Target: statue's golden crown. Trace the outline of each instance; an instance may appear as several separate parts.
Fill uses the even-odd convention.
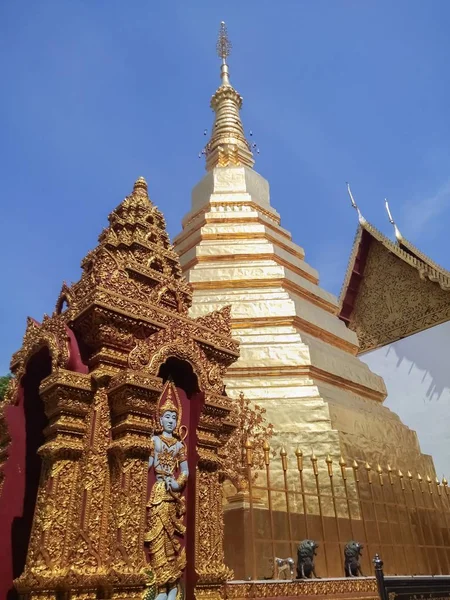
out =
[[[171,391],[169,387],[169,391],[164,402],[164,403],[161,404],[159,409],[160,415],[168,411],[177,412],[178,414],[178,406],[174,403]]]
[[[177,414],[177,425],[176,429],[177,431],[181,423],[182,409],[181,402],[176,389],[172,381],[168,381],[164,387],[158,402],[158,413],[160,417],[167,411],[176,412]]]

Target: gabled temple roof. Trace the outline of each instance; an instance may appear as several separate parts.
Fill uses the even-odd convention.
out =
[[[450,272],[438,265],[401,235],[394,222],[396,241],[391,240],[366,221],[358,210],[359,224],[341,292],[339,317],[353,330],[357,332],[360,342],[360,352],[365,352],[413,334],[450,319],[450,287]],[[387,321],[383,305],[389,315]]]

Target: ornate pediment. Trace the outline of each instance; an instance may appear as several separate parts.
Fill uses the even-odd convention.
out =
[[[340,318],[346,322],[349,328],[356,332],[360,343],[360,353],[388,344],[446,321],[450,319],[450,274],[425,256],[404,240],[398,244],[389,240],[369,224],[365,221],[359,227],[341,295],[341,305]]]

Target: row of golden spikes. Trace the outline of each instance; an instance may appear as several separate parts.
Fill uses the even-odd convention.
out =
[[[251,441],[247,440],[244,445],[246,454],[246,462],[249,467],[253,466],[253,445]],[[263,444],[264,460],[266,467],[270,462],[270,446],[266,439]],[[301,449],[297,447],[295,454],[297,461],[297,467],[299,471],[303,471],[303,453]],[[287,458],[288,454],[284,446],[280,450],[280,454],[283,470],[287,472]],[[344,481],[347,477],[347,464],[342,455],[339,460],[339,464]],[[436,476],[435,483],[440,495],[441,483],[444,487],[448,496],[448,488],[448,481],[444,476],[441,482]],[[333,461],[329,453],[325,460],[329,476],[333,478]],[[313,450],[310,457],[313,468],[314,475],[318,476],[318,460]],[[383,470],[379,463],[375,469],[379,477],[380,485],[384,485],[383,474]],[[372,482],[371,474],[373,471],[372,467],[367,461],[364,466],[368,475],[368,480],[371,485]],[[387,464],[387,470],[389,481],[393,485],[393,476],[394,470]],[[431,495],[433,492],[431,488],[433,481],[427,474],[426,479]],[[360,465],[354,459],[352,466],[356,476]],[[397,474],[401,481],[403,490],[403,481],[404,475],[400,468],[397,472]],[[420,487],[424,479],[419,472],[417,478]],[[408,469],[407,474],[408,480],[413,480],[414,477]]]
[[[376,550],[382,541],[375,503],[373,485],[370,485],[372,503],[374,507],[378,544],[372,547],[373,542],[369,541],[364,505],[360,493],[359,466],[355,459],[352,464],[353,474],[356,485],[357,499],[361,512],[365,537],[368,549]],[[249,490],[250,517],[252,533],[255,529],[253,510],[252,485],[251,471],[253,464],[253,445],[251,441],[247,440],[244,447],[250,485]],[[305,530],[308,539],[309,533],[306,500],[303,473],[303,453],[298,447],[295,452],[300,481]],[[280,453],[283,471],[286,507],[288,518],[289,539],[292,539],[292,534],[290,502],[287,477],[287,450],[282,446]],[[319,477],[318,460],[313,451],[310,458],[315,478],[319,512],[322,532],[322,539],[325,539],[325,528]],[[341,540],[340,527],[333,478],[333,460],[329,454],[325,459],[331,486],[331,493],[336,526],[337,539]],[[353,519],[350,508],[350,503],[347,486],[347,465],[342,455],[339,461],[344,487],[352,538],[354,538]],[[263,445],[268,490],[270,490],[270,446],[266,440]],[[275,531],[272,510],[271,493],[268,497],[273,557],[275,556],[274,535]],[[416,510],[419,508],[414,491],[412,473],[408,470],[407,475]],[[383,494],[383,500],[386,504],[384,489],[383,470],[379,464],[376,469]],[[406,491],[403,474],[399,469],[397,473],[400,481],[406,507]],[[414,565],[409,564],[412,558],[408,556],[402,534],[403,551],[406,564],[414,571]],[[445,508],[441,491],[441,483],[437,477],[435,482],[444,512]],[[366,461],[365,466],[367,473],[369,484],[373,483],[371,474],[373,470],[370,464]],[[390,484],[394,487],[393,470],[388,464],[387,470]],[[444,487],[446,500],[449,501],[448,482],[444,477],[442,483]],[[421,543],[425,546],[426,540],[422,524],[420,524],[420,533]],[[326,545],[324,547],[324,558],[326,571],[328,574],[328,561]],[[426,480],[428,484],[430,496],[433,494],[431,477],[427,476]],[[408,520],[411,538],[413,538],[413,525],[410,514]],[[253,548],[253,570],[256,575],[256,554]],[[423,478],[418,474],[420,492],[425,493],[422,484]],[[446,558],[446,565],[443,572],[448,572],[450,565]],[[342,544],[338,544],[342,561],[343,553]],[[397,517],[400,524],[400,512],[397,504]],[[394,552],[394,543],[391,538],[391,544]],[[428,573],[432,565],[428,564]],[[387,512],[388,524],[390,520]]]

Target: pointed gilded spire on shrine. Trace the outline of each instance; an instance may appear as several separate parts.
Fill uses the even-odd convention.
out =
[[[231,43],[228,37],[226,26],[223,21],[220,26],[219,35],[216,47],[218,55],[222,60],[221,69],[221,84],[211,99],[211,107],[215,113],[215,118],[211,137],[205,149],[206,161],[206,170],[211,170],[216,167],[241,166],[253,167],[254,161],[250,145],[245,136],[240,114],[243,100],[239,93],[234,89],[230,82],[227,60],[231,50]]]
[[[145,221],[145,215],[150,211],[154,211],[156,220],[165,229],[165,224],[164,217],[153,204],[149,198],[147,182],[142,176],[135,181],[131,192],[116,208],[109,216],[110,224],[114,225],[119,218],[120,223],[119,228],[126,224],[127,226],[134,225],[140,221]]]
[[[132,190],[108,216],[109,225],[103,230],[98,239],[99,243],[82,261],[82,269],[89,274],[94,268],[96,273],[96,283],[104,287],[134,298],[160,306],[167,310],[186,314],[192,302],[192,292],[182,274],[179,257],[170,242],[163,214],[149,198],[147,182],[144,177],[140,177],[134,182]],[[112,285],[111,272],[113,272],[117,288]],[[138,278],[140,283],[136,284]]]
[[[147,195],[148,197],[148,188],[147,183],[144,177],[140,176],[135,182],[133,188],[133,193],[142,193]]]

